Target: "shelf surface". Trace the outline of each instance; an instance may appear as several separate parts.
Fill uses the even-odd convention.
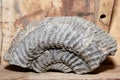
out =
[[[5,79],[10,80],[120,80],[120,66],[114,66],[110,65],[102,66],[97,69],[93,72],[88,74],[80,75],[75,74],[73,73],[69,73],[55,72],[56,71],[52,72],[52,71],[40,74],[41,73],[36,73],[33,71],[29,71],[31,70],[21,68],[16,66],[10,66],[6,65],[8,66],[0,66],[0,80],[7,80]]]

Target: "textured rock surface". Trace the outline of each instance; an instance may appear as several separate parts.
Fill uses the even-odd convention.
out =
[[[79,17],[48,17],[38,22],[34,22],[28,25],[24,30],[20,31],[16,37],[13,41],[9,49],[4,56],[4,60],[11,64],[16,65],[27,68],[29,68],[41,73],[51,69],[59,70],[64,72],[68,72],[72,71],[78,74],[82,74],[85,73],[90,72],[98,67],[99,67],[100,63],[109,55],[114,55],[114,54],[117,49],[116,45],[116,41],[107,33],[92,23],[83,19]]]

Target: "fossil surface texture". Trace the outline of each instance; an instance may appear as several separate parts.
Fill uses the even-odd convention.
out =
[[[25,29],[20,31],[17,35],[13,40],[10,47],[9,48],[6,52],[3,57],[5,61],[12,65],[16,65],[25,68],[33,69],[35,71],[40,73],[45,72],[52,69],[52,70],[56,70],[61,71],[66,73],[69,72],[73,72],[77,74],[82,74],[90,72],[99,67],[101,62],[103,62],[106,58],[106,57],[110,55],[114,55],[117,49],[117,44],[115,40],[106,32],[94,24],[82,18],[74,16],[75,17],[47,17],[40,21],[31,23],[25,27]]]

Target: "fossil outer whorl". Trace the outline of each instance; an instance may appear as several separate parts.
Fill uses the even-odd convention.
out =
[[[53,69],[65,72],[70,72],[72,71],[78,74],[82,74],[85,73],[90,72],[98,67],[99,67],[100,63],[109,55],[114,55],[117,49],[116,46],[116,42],[109,34],[102,30],[94,24],[86,20],[79,17],[47,17],[41,21],[35,22],[28,25],[24,30],[20,31],[14,40],[13,40],[11,45],[7,52],[6,52],[4,56],[4,60],[13,65],[17,65],[23,67],[32,69],[36,71],[37,72],[44,72],[48,70]]]

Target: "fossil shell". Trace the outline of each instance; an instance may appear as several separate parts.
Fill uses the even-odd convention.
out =
[[[115,40],[107,33],[103,30],[102,30],[94,24],[86,20],[79,17],[48,17],[42,20],[43,21],[34,22],[28,25],[25,29],[20,31],[12,42],[11,46],[8,50],[4,55],[4,60],[13,65],[17,65],[25,68],[29,68],[41,73],[47,71],[51,69],[53,69],[65,72],[69,72],[73,71],[74,73],[81,74],[90,72],[99,67],[101,62],[109,55],[114,55],[117,49],[116,47],[117,45]]]

